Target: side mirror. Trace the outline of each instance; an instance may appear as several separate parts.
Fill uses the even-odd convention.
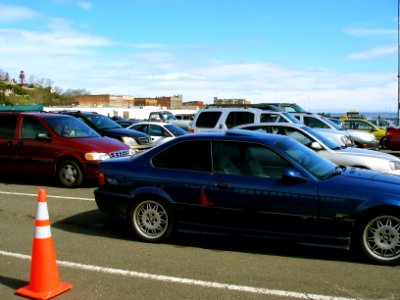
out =
[[[291,168],[284,168],[283,171],[282,175],[283,179],[289,180],[295,182],[302,182],[307,181],[307,178],[303,176],[300,172],[295,169]]]
[[[320,143],[316,142],[312,142],[311,147],[311,149],[316,150],[321,150],[323,149]]]
[[[36,135],[36,139],[40,140],[44,140],[48,141],[52,140],[52,137],[50,136],[46,133],[39,133]]]

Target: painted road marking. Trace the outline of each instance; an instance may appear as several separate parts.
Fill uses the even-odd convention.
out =
[[[290,297],[300,299],[323,300],[356,300],[355,298],[339,297],[329,296],[323,295],[302,293],[287,291],[239,285],[222,283],[170,276],[153,274],[113,268],[97,266],[57,260],[57,264],[60,266],[87,271],[110,274],[158,281],[181,284],[197,286],[208,288],[222,289],[241,292],[264,295],[268,295],[286,297]],[[0,250],[0,255],[22,259],[26,260],[30,260],[32,256],[9,252]]]
[[[47,195],[46,195],[47,198],[67,199],[75,200],[90,201],[95,201],[95,199],[91,198],[72,197],[63,196]],[[8,192],[0,191],[0,194],[14,195],[27,196],[37,197],[37,194],[22,193],[12,192]]]

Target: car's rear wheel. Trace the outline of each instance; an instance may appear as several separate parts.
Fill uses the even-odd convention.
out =
[[[400,262],[400,217],[389,214],[382,214],[369,218],[362,224],[360,233],[361,241],[360,245],[361,249],[368,258],[382,264],[394,264]]]
[[[172,214],[168,206],[161,201],[155,200],[142,200],[130,209],[130,223],[135,234],[142,240],[150,242],[159,242],[168,238],[172,232],[173,227]]]
[[[388,138],[384,137],[382,138],[381,138],[380,142],[380,146],[382,149],[386,149],[387,147],[387,142],[386,144],[387,139]]]
[[[67,187],[75,187],[80,186],[83,182],[83,173],[79,165],[75,162],[71,160],[63,160],[65,161],[60,162],[57,168],[57,177],[62,186]]]

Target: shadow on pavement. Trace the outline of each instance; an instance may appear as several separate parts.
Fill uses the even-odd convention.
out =
[[[178,247],[193,247],[211,250],[239,252],[257,254],[272,255],[334,261],[341,261],[358,263],[361,262],[348,251],[341,249],[335,249],[307,246],[283,240],[227,235],[223,235],[212,233],[196,233],[179,230],[169,240],[163,243]],[[122,218],[114,217],[104,214],[98,210],[94,210],[63,219],[51,225],[65,231],[94,236],[100,236],[123,240],[132,240],[132,243],[141,242],[133,234],[127,221]]]

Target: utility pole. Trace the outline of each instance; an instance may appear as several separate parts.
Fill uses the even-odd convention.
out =
[[[400,115],[400,0],[398,0],[398,26],[397,30],[398,36],[398,72],[397,76],[398,80],[398,86],[397,105],[397,114],[396,125],[399,126],[400,124],[399,120],[400,116],[399,113]]]

